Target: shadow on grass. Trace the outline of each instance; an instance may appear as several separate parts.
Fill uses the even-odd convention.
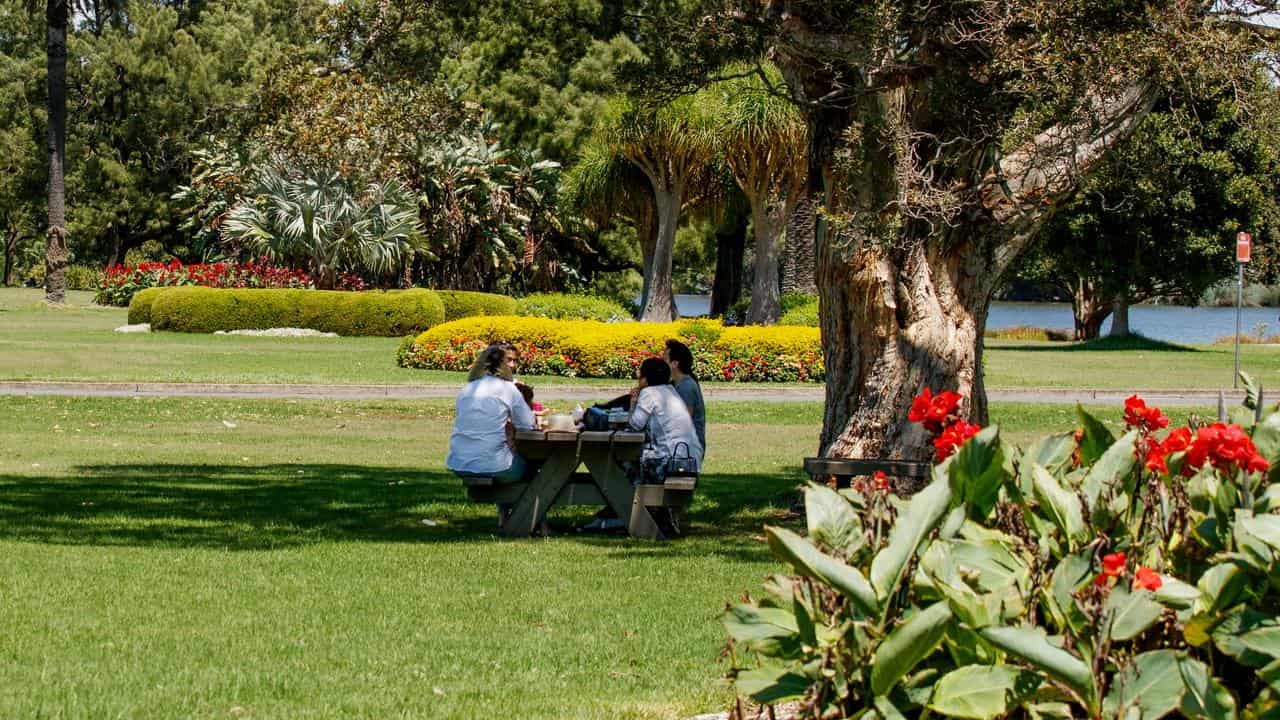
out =
[[[98,465],[78,467],[68,476],[0,475],[0,539],[73,545],[184,547],[255,550],[329,542],[400,542],[413,543],[468,542],[495,537],[493,506],[468,502],[459,480],[448,471],[371,467],[331,464],[289,464],[243,467],[174,465]],[[569,537],[587,544],[615,545],[629,553],[641,551],[668,555],[707,554],[706,538],[727,555],[756,561],[768,553],[758,541],[764,522],[776,523],[783,517],[789,494],[800,480],[785,474],[753,475],[707,474],[699,483],[698,497],[689,515],[690,538],[657,546],[619,537],[575,536],[563,522],[566,512],[583,521],[593,508],[553,509],[552,521]],[[437,525],[425,526],[422,519],[429,518]]]
[[[1136,334],[1132,334],[1126,337],[1112,337],[1108,336],[1085,342],[1046,343],[1028,346],[1018,344],[990,343],[995,349],[1012,350],[1027,352],[1069,352],[1092,351],[1148,351],[1197,353],[1205,351],[1199,348],[1152,339]]]

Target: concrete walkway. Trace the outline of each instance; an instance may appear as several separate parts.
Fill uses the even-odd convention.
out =
[[[89,396],[120,397],[148,396],[159,397],[369,399],[418,399],[455,397],[458,387],[450,385],[342,385],[102,382],[0,381],[0,395]],[[989,388],[988,395],[990,402],[1053,404],[1121,404],[1133,391],[1094,389],[1026,388]],[[741,387],[710,385],[703,388],[707,400],[772,402],[823,401],[823,387]],[[611,397],[627,392],[630,385],[536,385],[539,400],[574,400]],[[1220,394],[1217,390],[1138,390],[1148,403],[1163,406],[1215,406]],[[1238,404],[1243,396],[1241,391],[1225,390],[1225,400],[1228,405]]]

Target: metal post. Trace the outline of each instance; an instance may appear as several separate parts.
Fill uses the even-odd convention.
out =
[[[1242,301],[1243,271],[1244,263],[1238,263],[1237,295],[1236,310],[1235,346],[1234,361],[1233,388],[1239,388],[1240,362],[1241,311]]]

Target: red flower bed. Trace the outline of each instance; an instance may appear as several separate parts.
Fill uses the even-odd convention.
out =
[[[95,302],[105,305],[127,306],[135,293],[145,288],[179,286],[198,286],[218,288],[276,288],[311,289],[316,286],[307,271],[276,266],[251,260],[244,263],[229,262],[185,265],[175,259],[169,262],[147,262],[134,265],[115,265],[107,268],[97,291]],[[365,290],[366,286],[362,278],[345,272],[338,279],[338,290]]]

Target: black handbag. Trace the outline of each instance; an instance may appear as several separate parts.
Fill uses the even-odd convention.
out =
[[[667,460],[665,471],[666,477],[697,477],[698,471],[696,460],[691,455],[688,445],[682,441],[675,446],[672,456]],[[684,455],[680,455],[680,448],[684,448]]]

